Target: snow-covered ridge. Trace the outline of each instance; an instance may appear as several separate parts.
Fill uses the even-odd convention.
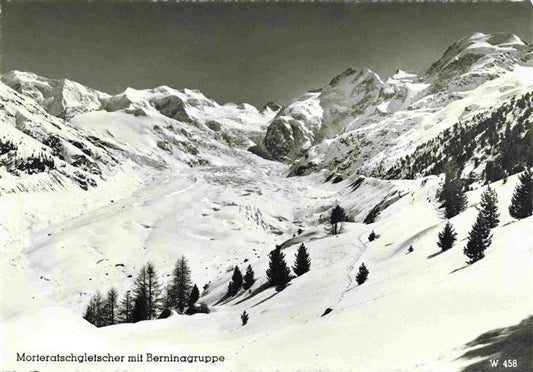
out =
[[[391,158],[390,149],[401,147],[402,154],[415,150],[406,141],[416,144],[421,140],[431,138],[458,121],[482,112],[508,98],[510,94],[521,95],[531,89],[533,71],[530,46],[513,34],[497,34],[489,35],[477,33],[454,43],[426,72],[419,74],[398,70],[396,74],[384,81],[377,74],[365,69],[357,70],[349,69],[339,75],[317,92],[310,92],[286,106],[270,124],[265,139],[265,145],[274,158],[292,164],[292,174],[299,175],[325,168],[345,173],[362,172],[371,174],[395,160],[396,150]]]
[[[203,124],[217,120],[226,125],[239,127],[244,130],[258,130],[270,120],[280,108],[273,104],[267,106],[261,111],[249,104],[236,104],[230,103],[222,105],[207,97],[198,90],[188,89],[179,90],[164,86],[141,90],[129,88],[117,95],[110,95],[85,86],[67,79],[50,79],[29,72],[11,71],[0,76],[3,83],[24,95],[33,99],[50,114],[68,121],[77,115],[87,112],[102,110],[111,111],[128,110],[133,114],[142,115],[142,110],[156,110],[169,117],[184,121],[192,121]]]
[[[231,104],[220,105],[197,90],[177,90],[164,86],[146,90],[126,89],[123,93],[113,96],[92,89],[66,79],[58,80],[45,78],[32,73],[12,71],[1,76],[2,104],[0,108],[2,130],[0,162],[5,179],[0,188],[4,193],[38,188],[41,183],[47,188],[64,187],[62,177],[74,180],[83,188],[95,186],[110,172],[114,174],[117,166],[132,161],[144,167],[163,167],[202,166],[223,163],[233,163],[236,155],[232,153],[233,149],[247,149],[261,143],[266,125],[276,114],[279,107],[272,103],[260,111],[248,104]]]
[[[50,79],[42,77],[33,73],[17,71],[15,70],[1,75],[0,80],[5,84],[20,93],[35,100],[40,105],[51,115],[67,120],[79,114],[100,109],[102,100],[108,98],[108,94],[92,89],[73,81],[66,79]]]

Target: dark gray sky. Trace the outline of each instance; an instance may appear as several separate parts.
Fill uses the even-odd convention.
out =
[[[532,7],[529,3],[419,4],[366,4],[344,3],[315,4],[265,3],[216,4],[80,3],[51,3],[3,2],[2,17],[2,71],[16,69],[56,78],[66,77],[112,94],[120,92],[127,87],[144,88],[166,85],[176,88],[195,88],[220,102],[248,102],[260,107],[269,100],[285,103],[310,89],[322,86],[348,67],[367,67],[384,76],[392,74],[397,68],[420,71],[440,57],[449,45],[458,39],[474,32],[513,32],[530,44],[532,40]]]

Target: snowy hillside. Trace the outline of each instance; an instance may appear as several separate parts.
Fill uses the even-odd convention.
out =
[[[53,80],[17,70],[3,74],[0,81],[0,159],[1,341],[0,366],[2,370],[240,370],[472,371],[489,370],[489,359],[516,359],[516,371],[531,371],[531,317],[533,313],[531,184],[526,171],[532,167],[533,73],[530,47],[513,35],[487,35],[477,33],[453,44],[439,61],[420,74],[400,70],[386,81],[368,69],[348,69],[319,91],[309,92],[285,107],[270,102],[260,110],[248,104],[219,104],[196,90],[161,87],[109,95],[68,80]],[[32,355],[82,354],[145,355],[143,362],[61,362],[17,361],[17,353]],[[218,362],[157,362],[146,360],[146,355],[223,356]],[[490,206],[500,218],[491,229],[483,215],[491,189],[498,199]],[[302,273],[295,269],[303,244],[310,258],[310,270]],[[478,261],[471,263],[463,250],[470,246],[486,248]],[[456,232],[450,249],[441,248],[448,221]],[[254,272],[249,288],[239,282],[236,267],[243,273]],[[335,236],[331,218],[341,209],[340,233]],[[272,262],[275,254],[285,257],[288,273]],[[180,309],[176,296],[185,293],[188,304]],[[516,194],[523,216],[509,210],[516,203]],[[199,288],[199,298],[193,301],[193,283]],[[368,269],[368,278],[361,279],[362,264]],[[108,300],[114,287],[119,301]],[[148,262],[155,268],[146,280]],[[451,216],[447,203],[458,207]]]

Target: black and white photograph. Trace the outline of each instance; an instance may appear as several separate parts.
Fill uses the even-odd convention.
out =
[[[300,1],[0,0],[0,371],[181,371],[532,372],[533,366],[533,6],[531,1]]]

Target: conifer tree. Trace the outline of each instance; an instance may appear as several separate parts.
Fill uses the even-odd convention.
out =
[[[468,263],[471,264],[483,258],[484,256],[484,251],[491,245],[492,237],[490,233],[490,229],[486,221],[481,212],[479,212],[476,221],[472,227],[471,231],[469,233],[468,241],[466,246],[464,249],[464,253],[469,259]]]
[[[97,327],[101,327],[105,325],[105,303],[103,297],[100,292],[101,291],[97,291],[94,297],[95,319],[95,324]]]
[[[235,266],[231,281],[230,282],[228,286],[228,296],[235,296],[241,288],[243,283],[243,278],[240,270],[238,266]]]
[[[367,279],[368,277],[369,272],[364,263],[360,266],[357,276],[356,274],[356,280],[359,285],[363,284]]]
[[[243,311],[242,315],[241,313],[241,319],[243,327],[245,325],[246,325],[249,319],[248,313],[245,311]]]
[[[164,303],[164,307],[166,308],[170,308],[174,307],[173,303],[172,290],[172,280],[171,280],[169,281],[168,281],[165,287]]]
[[[133,308],[133,303],[130,290],[128,290],[120,304],[119,311],[119,318],[121,322],[125,323],[129,323],[133,322],[132,312]]]
[[[233,281],[231,279],[228,284],[227,292],[226,295],[227,297],[231,297],[235,295],[236,292],[234,286],[235,286]]]
[[[190,270],[186,259],[183,255],[177,262],[174,270],[173,275],[171,287],[170,299],[171,305],[177,309],[182,314],[188,303],[189,297],[191,290],[191,285]]]
[[[497,194],[495,190],[488,186],[485,192],[482,194],[480,204],[481,212],[487,223],[489,228],[493,228],[497,226],[499,222],[499,216],[497,204],[498,200],[497,199]]]
[[[117,319],[116,318],[117,312],[118,294],[115,288],[111,288],[107,293],[106,302],[105,300],[106,316],[106,321],[107,325],[112,325],[117,323]]]
[[[519,184],[515,188],[509,209],[509,212],[512,217],[516,219],[522,219],[531,216],[533,213],[533,183],[532,176],[529,170],[527,168],[519,177]]]
[[[132,321],[135,323],[139,321],[148,320],[149,318],[148,307],[148,303],[146,295],[146,292],[142,292],[135,297],[134,304],[132,311]]]
[[[311,262],[309,255],[306,248],[304,244],[302,243],[299,247],[298,252],[297,250],[295,264],[293,268],[294,273],[298,276],[300,276],[304,274],[310,270]]]
[[[189,307],[194,307],[195,303],[198,301],[199,297],[199,290],[195,283],[192,289],[189,298]]]
[[[246,291],[247,290],[252,287],[255,282],[254,273],[253,269],[252,269],[251,265],[248,265],[243,281],[243,287]]]
[[[290,271],[286,263],[284,254],[281,250],[281,246],[277,246],[274,250],[271,251],[269,255],[270,259],[269,263],[269,267],[266,272],[268,281],[271,286],[275,286],[277,291],[282,291],[286,287],[290,280]]]
[[[145,320],[149,317],[143,318],[136,318],[136,316],[144,315],[145,313],[149,315],[148,309],[147,288],[147,272],[146,267],[144,264],[140,269],[138,274],[134,282],[133,293],[133,307],[132,312],[136,312],[136,314],[132,313],[133,321]],[[142,311],[138,307],[135,311],[135,306],[139,306],[144,303],[147,307],[147,308]]]
[[[442,202],[445,209],[445,214],[446,218],[451,218],[455,216],[465,209],[467,205],[467,197],[464,191],[463,180],[457,179],[451,180],[453,181],[449,181],[447,176],[444,185],[440,195],[440,199]]]
[[[370,233],[368,238],[369,242],[371,242],[376,239],[376,235],[373,229],[371,233]]]
[[[95,295],[91,298],[84,314],[84,319],[96,326],[101,327],[106,325],[106,314],[105,303],[101,294],[98,290]]]
[[[446,224],[444,227],[443,231],[438,234],[438,236],[439,240],[438,240],[437,244],[441,249],[441,251],[445,251],[452,248],[456,240],[457,233],[455,231],[452,225],[448,220]]]
[[[336,205],[332,210],[331,214],[330,221],[332,228],[332,235],[336,235],[340,233],[339,223],[346,221],[346,215],[344,209],[338,205]]]
[[[146,266],[146,295],[147,305],[148,319],[156,319],[157,313],[161,307],[161,294],[162,294],[160,285],[158,281],[156,272],[153,264],[149,263]]]
[[[95,317],[96,312],[94,300],[94,295],[90,300],[86,308],[83,318],[90,323],[94,325],[96,324]]]

